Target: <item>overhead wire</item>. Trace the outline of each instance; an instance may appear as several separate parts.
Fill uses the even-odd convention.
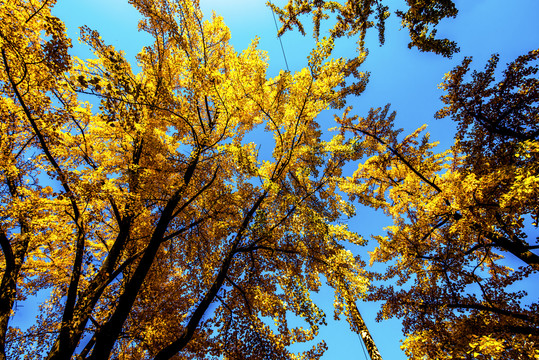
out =
[[[368,360],[369,360],[369,357],[367,357],[365,346],[363,340],[358,332],[357,335],[360,341],[364,356],[365,359]]]
[[[279,29],[276,18],[275,13],[272,7],[270,6],[272,13],[277,34],[280,44],[283,56],[287,70],[290,71],[289,68],[281,36],[278,35]],[[363,351],[364,357],[367,360],[370,358],[367,355],[364,342],[359,333],[357,335]],[[270,5],[272,5],[271,1],[270,0]]]
[[[276,29],[278,38],[280,43],[281,48],[285,63],[288,72],[289,70],[290,72],[289,68],[285,52],[283,45],[281,36],[278,35],[279,30],[275,14],[273,7],[270,6],[272,13]],[[270,5],[272,5],[271,1],[270,0]]]

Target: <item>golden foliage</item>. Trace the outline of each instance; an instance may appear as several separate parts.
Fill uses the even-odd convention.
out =
[[[239,54],[229,44],[230,32],[218,15],[204,21],[197,2],[132,0],[143,17],[138,27],[152,36],[155,43],[142,49],[137,58],[140,71],[136,74],[122,52],[107,44],[94,29],[81,28],[81,40],[91,48],[95,58],[84,60],[67,55],[70,44],[61,21],[51,15],[52,0],[37,6],[22,0],[2,4],[0,84],[2,88],[0,155],[0,219],[2,284],[0,293],[1,357],[62,359],[149,358],[319,358],[325,349],[323,341],[297,357],[288,350],[290,344],[314,339],[326,316],[310,299],[325,278],[337,295],[354,301],[366,292],[367,281],[359,262],[343,247],[343,240],[361,244],[361,238],[336,221],[352,206],[339,195],[334,181],[344,164],[344,156],[322,140],[316,115],[339,101],[349,64],[343,59],[330,59],[332,43],[323,39],[310,56],[309,67],[294,73],[282,72],[273,79],[266,76],[267,56],[254,42]],[[38,322],[25,332],[7,327],[14,301],[23,299],[43,289],[51,295],[41,307]],[[274,147],[262,155],[251,139],[261,136],[273,138]],[[304,320],[305,328],[289,322],[292,314]],[[266,319],[275,319],[274,328]]]
[[[526,299],[528,286],[539,270],[538,239],[529,239],[537,227],[539,166],[537,147],[539,143],[537,59],[539,51],[532,51],[507,65],[502,81],[496,82],[494,75],[498,57],[494,55],[484,72],[474,72],[469,83],[463,82],[470,65],[470,58],[447,75],[441,87],[448,92],[442,99],[447,106],[438,112],[438,117],[452,116],[459,126],[455,144],[449,151],[437,153],[427,134],[420,138],[423,127],[400,140],[398,131],[393,129],[394,113],[389,115],[389,108],[372,110],[367,118],[348,117],[347,113],[340,119],[342,132],[352,131],[355,136],[349,140],[350,145],[362,150],[355,156],[366,159],[352,176],[342,180],[340,188],[365,205],[380,209],[393,218],[394,224],[386,229],[387,235],[375,237],[379,245],[371,254],[371,262],[387,263],[385,273],[371,275],[377,280],[391,280],[390,284],[376,287],[368,294],[368,299],[385,301],[378,318],[401,317],[407,338],[402,346],[411,359],[496,358],[537,358],[539,319],[537,312],[539,304],[533,299]]]

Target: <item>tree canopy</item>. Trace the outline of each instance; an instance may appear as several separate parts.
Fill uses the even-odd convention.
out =
[[[538,357],[538,303],[524,302],[525,292],[513,289],[521,280],[538,273],[537,243],[528,239],[529,226],[537,226],[539,167],[537,49],[514,60],[496,82],[497,55],[493,57],[484,70],[468,76],[471,59],[447,74],[443,84],[445,106],[436,116],[451,117],[459,126],[453,148],[439,153],[422,128],[403,138],[389,107],[373,109],[364,117],[352,113],[345,100],[364,91],[369,76],[360,68],[366,56],[363,41],[367,30],[376,26],[382,43],[388,8],[382,1],[337,2],[291,1],[282,8],[272,5],[286,31],[295,27],[305,33],[298,15],[312,15],[316,45],[309,55],[307,67],[296,72],[282,71],[275,77],[267,76],[268,57],[255,40],[240,53],[230,45],[230,32],[219,15],[205,21],[197,1],[167,0],[130,0],[142,17],[138,27],[154,39],[137,54],[138,69],[94,30],[83,26],[80,37],[95,57],[82,60],[70,54],[71,43],[62,21],[51,14],[55,0],[2,2],[0,32],[0,198],[0,359],[147,359],[192,358],[255,359],[317,359],[327,347],[317,335],[327,316],[311,298],[325,283],[335,291],[335,317],[343,316],[366,344],[372,359],[381,358],[356,306],[358,300],[383,300],[380,319],[395,316],[403,319],[406,353],[412,358],[487,358]],[[452,41],[435,38],[435,27],[441,19],[458,14],[452,1],[408,2],[409,10],[397,12],[410,32],[410,46],[448,56],[458,50]],[[395,220],[371,256],[371,262],[389,262],[386,273],[367,272],[364,260],[349,249],[367,242],[343,222],[355,214],[358,203],[382,210]],[[43,290],[48,294],[35,325],[23,331],[10,322],[16,304]],[[359,34],[359,50],[352,59],[333,58],[334,43],[339,37]],[[333,108],[335,135],[328,137],[318,114]],[[320,36],[320,23],[328,19],[328,11],[337,17],[327,36]],[[291,353],[292,343],[315,344],[300,354]],[[257,140],[261,135],[271,140],[271,151],[261,151]],[[520,266],[512,270],[506,259],[514,258]],[[358,169],[349,175],[350,164]]]
[[[499,57],[493,56],[483,72],[473,72],[470,82],[464,82],[472,59],[466,58],[462,64],[447,74],[441,86],[447,91],[442,101],[447,105],[436,114],[440,118],[449,116],[459,124],[454,146],[446,152],[437,153],[427,134],[420,139],[421,128],[400,141],[392,125],[395,115],[389,113],[389,108],[373,112],[366,118],[348,118],[343,124],[359,138],[373,138],[373,154],[353,175],[344,181],[344,190],[362,203],[379,208],[394,219],[394,225],[389,227],[386,236],[376,236],[378,246],[371,255],[371,262],[389,263],[385,272],[370,274],[373,279],[392,280],[392,284],[373,287],[367,298],[384,302],[379,319],[395,316],[403,319],[403,328],[406,336],[404,347],[409,358],[447,359],[460,358],[534,358],[538,356],[539,324],[537,299],[529,300],[521,282],[539,271],[538,239],[529,239],[532,228],[537,228],[538,208],[538,99],[538,51],[534,50],[510,63],[499,81],[495,81],[495,71]]]
[[[83,60],[68,55],[70,44],[61,21],[50,14],[51,0],[37,7],[30,2],[14,1],[2,6],[1,50],[2,54],[2,225],[1,356],[58,359],[80,358],[103,359],[111,357],[168,359],[172,357],[289,358],[288,344],[312,340],[326,317],[309,297],[321,286],[322,278],[336,290],[337,313],[343,313],[354,324],[350,306],[365,293],[367,282],[360,262],[341,242],[362,244],[363,239],[335,221],[351,211],[350,206],[336,191],[336,182],[347,155],[331,141],[322,141],[316,115],[339,99],[344,75],[360,65],[328,58],[331,44],[323,41],[311,54],[309,67],[293,74],[284,71],[270,80],[266,75],[266,54],[257,48],[257,41],[238,55],[229,44],[230,33],[219,16],[205,22],[196,2],[133,1],[144,18],[139,26],[156,40],[137,55],[140,72],[135,74],[123,54],[105,42],[94,29],[82,28],[81,38],[94,51],[95,59]],[[41,305],[39,322],[24,333],[7,326],[13,304],[42,289],[50,291],[50,299]],[[251,139],[261,133],[271,134],[275,147],[263,159]],[[325,348],[323,341],[301,356],[315,359]],[[304,327],[288,325],[291,314],[304,320]],[[99,100],[97,106],[81,99],[85,94]]]

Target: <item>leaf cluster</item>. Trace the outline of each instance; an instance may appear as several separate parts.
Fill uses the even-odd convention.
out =
[[[370,28],[376,28],[380,44],[385,44],[385,21],[391,15],[386,1],[380,0],[348,0],[344,2],[312,0],[290,0],[281,8],[268,1],[268,5],[278,14],[282,26],[279,32],[279,36],[296,27],[301,34],[305,35],[305,30],[301,18],[304,14],[312,17],[313,27],[313,35],[317,40],[320,35],[320,29],[323,22],[328,22],[333,24],[329,31],[330,37],[334,39],[359,35],[357,42],[360,53],[364,51],[365,37]],[[452,0],[419,1],[413,0],[406,0],[407,6],[406,11],[396,10],[395,14],[402,19],[402,28],[408,28],[410,39],[409,48],[416,48],[421,51],[432,52],[448,57],[459,51],[457,44],[449,39],[440,39],[436,37],[436,27],[442,19],[456,17],[458,11]]]

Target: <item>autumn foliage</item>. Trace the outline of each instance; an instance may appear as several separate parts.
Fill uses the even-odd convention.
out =
[[[335,290],[335,316],[343,316],[366,343],[372,359],[380,357],[355,304],[360,299],[384,300],[380,318],[403,317],[406,353],[412,358],[512,358],[519,354],[538,357],[538,303],[524,302],[525,294],[512,287],[539,270],[538,244],[528,240],[528,227],[538,225],[538,51],[519,57],[495,82],[496,56],[467,82],[471,59],[448,74],[442,86],[447,92],[438,118],[450,117],[460,125],[453,149],[438,154],[427,136],[420,140],[421,129],[402,139],[388,107],[372,111],[365,117],[351,114],[345,98],[362,93],[369,76],[359,69],[366,55],[362,41],[368,28],[377,26],[382,41],[387,8],[379,1],[362,1],[363,8],[320,1],[274,7],[285,29],[303,28],[296,16],[313,14],[317,44],[308,57],[308,67],[295,72],[282,71],[275,77],[267,76],[267,54],[258,48],[257,40],[239,54],[229,43],[231,33],[218,15],[204,21],[197,1],[130,0],[143,17],[138,27],[154,40],[137,54],[138,71],[95,30],[83,26],[80,37],[95,57],[83,60],[69,54],[71,44],[61,20],[50,14],[54,1],[35,2],[17,0],[0,3],[0,245],[0,358],[92,359],[201,358],[246,359],[316,359],[327,347],[317,335],[327,316],[310,297],[325,284]],[[399,13],[410,32],[411,46],[449,56],[457,49],[449,40],[436,40],[431,28],[442,18],[457,15],[452,1],[436,1],[431,5],[409,2],[409,11]],[[348,249],[366,242],[341,220],[353,217],[358,202],[382,210],[395,220],[370,257],[372,262],[388,262],[386,274],[368,272],[363,261]],[[16,304],[38,294],[47,294],[35,325],[23,331],[10,322]],[[359,34],[359,51],[353,59],[333,58],[334,40],[342,36]],[[345,108],[332,125],[336,133],[330,138],[318,116],[323,110]],[[318,36],[327,11],[340,15],[328,37]],[[290,344],[309,342],[309,351],[291,354]],[[267,138],[271,148],[260,149],[259,137]],[[344,173],[350,163],[358,168],[352,175]],[[378,286],[377,280],[390,280],[389,284]]]
[[[121,52],[106,44],[96,31],[83,27],[80,38],[94,51],[95,59],[83,60],[67,55],[70,44],[61,21],[50,14],[51,1],[36,7],[26,1],[12,1],[2,6],[1,48],[2,124],[2,211],[1,236],[2,243],[1,356],[56,359],[83,358],[156,358],[216,356],[231,358],[289,358],[288,344],[312,340],[326,317],[309,297],[325,281],[336,290],[337,312],[343,312],[353,324],[350,305],[365,292],[367,282],[360,262],[341,243],[363,243],[361,238],[336,222],[351,206],[336,193],[336,178],[340,176],[345,156],[323,140],[315,117],[341,96],[344,72],[356,71],[342,59],[329,59],[331,43],[322,43],[311,53],[309,67],[295,73],[283,72],[271,79],[266,76],[266,54],[257,48],[257,41],[238,55],[228,43],[231,35],[219,16],[203,22],[197,2],[133,1],[143,17],[139,27],[154,37],[155,43],[142,49],[137,58],[141,71],[136,74]],[[13,304],[43,289],[51,295],[41,306],[39,322],[25,332],[7,326]],[[270,137],[275,145],[262,159],[253,140],[259,133]],[[302,357],[315,359],[326,347],[321,341]],[[290,314],[303,319],[303,327],[289,325]],[[82,101],[82,95],[92,95],[93,102]]]
[[[353,131],[358,138],[371,138],[371,155],[352,176],[343,181],[343,189],[361,203],[381,209],[395,221],[387,230],[387,236],[376,236],[378,246],[371,255],[371,262],[388,263],[386,272],[370,274],[376,280],[393,280],[390,284],[372,288],[367,298],[384,302],[379,319],[396,316],[403,319],[403,330],[407,336],[403,347],[412,359],[447,359],[460,358],[495,359],[537,358],[539,337],[539,303],[534,299],[526,298],[526,290],[539,271],[539,256],[534,252],[539,246],[532,234],[538,220],[538,169],[539,129],[537,113],[539,83],[537,79],[539,51],[535,50],[509,63],[500,80],[494,80],[498,57],[494,55],[483,72],[472,72],[470,82],[465,81],[471,61],[468,57],[462,64],[447,74],[441,86],[447,92],[442,100],[447,105],[436,114],[440,118],[450,116],[459,126],[455,144],[449,151],[438,153],[434,151],[436,144],[429,140],[428,134],[420,138],[422,128],[400,140],[392,127],[395,114],[389,114],[389,109],[373,111],[367,118],[344,118],[344,127]]]

